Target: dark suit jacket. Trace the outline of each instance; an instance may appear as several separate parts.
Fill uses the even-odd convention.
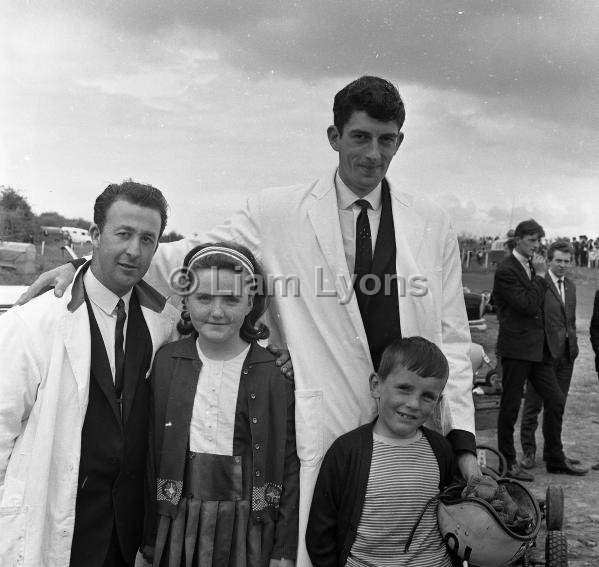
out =
[[[573,363],[579,352],[576,333],[576,291],[575,284],[568,278],[564,278],[565,304],[561,299],[559,292],[548,271],[545,277],[547,285],[544,308],[545,326],[547,344],[552,357],[556,359],[566,355]]]
[[[595,353],[595,363],[596,369],[599,373],[599,290],[597,290],[595,295],[594,302],[594,306],[590,326],[590,338],[593,349]]]
[[[71,551],[70,567],[102,567],[114,529],[117,533],[123,557],[132,565],[142,540],[144,515],[144,484],[148,439],[149,382],[144,377],[151,363],[152,341],[140,307],[136,291],[131,296],[126,340],[125,379],[123,394],[123,416],[122,420],[114,388],[112,373],[101,334],[90,306],[90,327],[92,339],[92,353],[90,375],[89,400],[81,436],[81,452],[74,532]]]
[[[493,294],[497,310],[499,325],[499,330],[497,346],[497,354],[503,357],[536,362],[542,362],[545,339],[545,332],[543,320],[543,305],[547,285],[544,279],[538,276],[531,280],[520,262],[511,254],[499,264],[495,273]]]

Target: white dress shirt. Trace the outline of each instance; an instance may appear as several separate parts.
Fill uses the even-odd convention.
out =
[[[124,326],[123,350],[125,348],[126,336],[129,317],[128,313],[132,289],[121,298],[107,288],[95,277],[90,267],[85,273],[83,277],[84,286],[91,304],[94,315],[103,339],[112,374],[114,381],[115,371],[115,332],[117,319],[116,308],[119,299],[123,299],[125,310],[127,316]]]
[[[530,280],[531,278],[532,280],[532,276],[530,268],[529,259],[520,253],[515,249],[512,252],[514,256],[523,266]]]
[[[233,456],[233,447],[235,419],[240,378],[243,364],[249,350],[250,345],[234,358],[226,361],[218,360],[212,360],[202,353],[199,343],[196,339],[196,345],[202,364],[195,396],[190,427],[190,451]]]
[[[344,250],[350,275],[354,273],[355,261],[355,234],[357,218],[362,209],[354,203],[361,198],[352,192],[342,180],[337,171],[335,178],[335,182],[339,219],[343,241]],[[367,212],[370,226],[372,247],[373,256],[379,227],[382,209],[381,184],[379,183],[368,195],[362,198],[369,202],[371,206]]]
[[[548,272],[555,286],[555,287],[560,295],[563,303],[565,304],[565,282],[564,277],[559,278],[559,277],[555,275],[551,269],[549,269]],[[558,279],[562,279],[562,286],[558,285]]]

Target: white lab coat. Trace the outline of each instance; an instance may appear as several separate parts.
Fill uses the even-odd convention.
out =
[[[184,240],[160,247],[147,277],[163,294],[170,294],[168,283],[172,271],[181,265],[185,254],[193,246],[203,242],[233,240],[248,247],[262,262],[266,272],[275,276],[298,277],[299,291],[289,284],[286,295],[276,283],[268,321],[291,352],[295,372],[297,452],[301,462],[300,529],[300,555],[298,565],[309,565],[302,541],[313,490],[322,457],[336,437],[372,419],[377,411],[369,392],[369,376],[373,369],[363,323],[355,296],[345,304],[343,300],[352,286],[341,237],[333,172],[311,184],[264,190],[250,197],[246,206],[223,225],[193,240]],[[469,356],[470,336],[463,295],[458,242],[446,214],[429,200],[400,192],[390,184],[396,244],[396,271],[406,280],[406,286],[398,285],[402,337],[421,335],[436,343],[449,359],[450,375],[435,422],[445,434],[454,429],[475,433],[472,394],[472,373]],[[422,281],[426,277],[427,293],[421,296]]]
[[[91,358],[91,342],[88,312],[80,296],[68,310],[73,288],[69,287],[62,298],[58,299],[50,291],[21,307],[15,307],[0,317],[0,566],[66,567],[69,563],[74,524],[82,426],[87,409]],[[151,336],[154,354],[159,347],[176,337],[177,310],[170,305],[162,306],[151,301],[151,295],[143,299],[139,294],[141,308]],[[80,287],[81,277],[73,284]]]

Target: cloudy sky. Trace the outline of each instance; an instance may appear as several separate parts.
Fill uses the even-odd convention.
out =
[[[332,121],[332,96],[349,81],[362,74],[378,74],[396,83],[406,103],[405,140],[388,173],[393,182],[412,192],[428,194],[447,208],[458,231],[474,234],[501,234],[517,221],[534,215],[550,235],[599,235],[599,33],[599,4],[593,1],[391,0],[166,0],[44,1],[4,0],[0,9],[0,183],[22,190],[36,211],[57,210],[65,215],[90,218],[93,199],[108,183],[130,178],[161,187],[171,204],[170,228],[190,235],[223,219],[258,188],[310,181],[334,167],[336,158],[326,139],[326,128]]]

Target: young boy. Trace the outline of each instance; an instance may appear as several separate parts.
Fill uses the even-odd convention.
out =
[[[314,567],[337,566],[394,566],[451,567],[451,562],[437,525],[437,506],[427,506],[428,501],[452,480],[454,472],[453,449],[443,436],[422,425],[430,417],[448,378],[448,362],[437,346],[420,336],[395,340],[384,351],[378,372],[370,376],[371,395],[377,400],[378,417],[374,422],[358,428],[338,438],[325,455],[313,496],[306,536],[307,548]],[[405,546],[415,525],[418,524],[407,552]]]

